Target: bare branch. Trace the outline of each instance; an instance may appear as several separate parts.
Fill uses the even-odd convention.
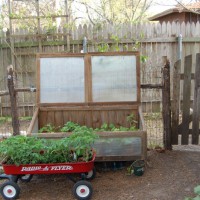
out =
[[[180,7],[183,7],[181,8],[191,12],[195,14],[200,14],[200,12],[198,11],[193,10],[191,6],[185,4],[178,0],[175,0]]]

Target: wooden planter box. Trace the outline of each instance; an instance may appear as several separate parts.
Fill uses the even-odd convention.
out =
[[[39,54],[37,57],[38,62],[37,71],[37,99],[38,107],[35,112],[28,130],[28,135],[35,135],[46,138],[58,138],[67,137],[70,133],[38,133],[38,129],[50,123],[56,127],[61,127],[69,121],[75,122],[81,125],[85,125],[89,127],[98,128],[104,123],[112,123],[117,126],[130,127],[126,119],[128,115],[134,114],[138,131],[114,132],[98,132],[99,137],[93,145],[97,152],[95,161],[124,161],[140,159],[146,159],[147,140],[145,127],[140,106],[140,83],[139,52],[116,52],[114,53],[99,53],[77,54]],[[69,75],[67,72],[69,66]]]
[[[139,109],[140,127],[138,131],[131,131],[121,132],[123,131],[115,132],[98,132],[99,137],[93,146],[96,150],[96,157],[95,161],[126,161],[131,160],[142,159],[142,160],[146,159],[147,147],[147,140],[146,131],[144,126],[144,122],[141,113],[141,109]],[[59,112],[59,107],[54,113],[51,108],[41,108],[41,110],[37,109],[34,115],[31,123],[28,130],[28,135],[32,135],[37,136],[42,138],[57,139],[69,136],[72,133],[38,133],[39,128],[39,124],[41,124],[44,119],[44,117],[46,114],[46,119],[48,119],[45,124],[50,123],[49,119],[53,120],[50,124],[54,124],[58,123],[58,118],[54,117],[57,115],[63,116],[67,116],[69,111],[63,111],[63,108]],[[48,111],[44,114],[44,110],[48,110],[49,109],[51,110],[49,114],[53,116],[52,118],[48,116]],[[69,121],[67,120],[61,118],[63,122],[64,121]]]

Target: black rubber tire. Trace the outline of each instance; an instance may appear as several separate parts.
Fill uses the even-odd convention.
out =
[[[32,179],[33,175],[31,174],[27,174],[19,177],[20,181],[25,182],[30,182]]]
[[[92,170],[84,174],[86,175],[85,178],[87,180],[93,180],[96,176],[96,170],[94,167]]]
[[[82,181],[78,181],[73,187],[73,195],[74,195],[76,199],[81,200],[87,200],[91,199],[91,197],[93,193],[93,189],[91,183],[87,181],[81,180]],[[81,191],[82,190],[84,191]]]
[[[0,188],[0,192],[2,196],[5,200],[11,200],[11,199],[13,200],[18,198],[20,193],[20,187],[17,185],[18,184],[12,181],[8,181],[4,183],[3,183]]]

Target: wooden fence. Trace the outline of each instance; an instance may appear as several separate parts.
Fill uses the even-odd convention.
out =
[[[181,73],[181,64],[180,60],[175,63],[174,69],[173,92],[172,115],[172,144],[176,144],[180,143],[184,145],[191,144],[199,144],[199,137],[200,129],[199,131],[200,115],[200,59],[200,52],[196,56],[194,61],[192,55],[186,56],[184,60],[184,73]],[[193,66],[192,63],[195,62],[195,70],[193,74],[192,70]],[[180,98],[180,93],[183,93],[183,99]],[[183,83],[183,88],[180,87],[182,81]]]
[[[178,43],[178,37],[181,33],[183,37],[183,46],[182,57],[192,54],[193,58],[200,49],[200,24],[171,23],[165,23],[161,24],[157,23],[147,24],[122,24],[118,26],[103,25],[98,27],[86,25],[74,27],[69,31],[62,27],[58,28],[56,32],[51,33],[44,29],[40,31],[40,34],[37,34],[37,30],[31,33],[26,30],[14,30],[12,35],[1,33],[0,44],[0,90],[6,90],[7,86],[6,81],[7,66],[11,64],[14,66],[15,74],[15,81],[18,88],[36,86],[36,53],[41,52],[51,53],[56,52],[67,52],[70,48],[70,52],[79,53],[83,48],[83,38],[87,37],[87,49],[89,52],[102,51],[122,51],[139,50],[142,56],[142,60],[147,62],[141,63],[141,83],[146,84],[157,84],[161,82],[161,78],[162,56],[167,56],[170,61],[172,66],[177,59]],[[160,111],[161,105],[161,91],[155,89],[152,94],[152,90],[148,90],[142,91],[142,95],[141,99],[143,103],[144,112],[155,112]],[[18,104],[20,108],[20,115],[32,115],[35,102],[35,93],[25,93],[21,92],[18,96]],[[8,97],[4,96],[0,98],[0,115],[10,115],[10,105]],[[67,32],[70,32],[70,40],[67,39]],[[194,62],[192,59],[192,71],[194,71]],[[183,67],[179,70],[183,71]]]

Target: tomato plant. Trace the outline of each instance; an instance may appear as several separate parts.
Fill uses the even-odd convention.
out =
[[[111,123],[112,124],[103,123],[103,125],[99,128],[93,129],[96,131],[134,131],[138,129],[133,125],[129,128],[121,126],[117,127],[113,124]]]
[[[46,125],[39,130],[39,133],[42,133],[47,132],[52,133],[56,131],[56,129],[53,125],[49,124]]]
[[[94,141],[98,136],[94,132],[89,129],[85,129],[84,131],[76,131],[68,137],[58,140],[43,139],[35,137],[17,136],[13,136],[7,139],[3,140],[0,144],[0,157],[8,164],[13,164],[17,165],[24,164],[49,163],[75,162],[80,161],[88,161],[92,159],[93,152],[92,149],[92,145]]]
[[[76,128],[80,127],[80,125],[76,123],[70,121],[68,122],[61,128],[61,132],[71,132],[75,130]]]
[[[77,123],[76,123],[69,121],[65,124],[64,125],[60,130],[57,131],[62,132],[75,132],[80,131],[78,132],[87,131],[98,131],[96,132],[105,131],[133,131],[137,130],[137,129],[135,125],[136,123],[137,125],[137,121],[135,120],[135,116],[133,113],[128,116],[127,117],[126,119],[129,124],[130,128],[121,126],[117,126],[117,128],[113,123],[107,124],[108,123],[103,123],[100,128],[97,128],[93,130],[93,128],[89,128],[86,126],[82,126]],[[52,133],[52,132],[56,132],[56,128],[50,124],[45,125],[47,126],[42,127],[39,131],[39,133],[47,132]]]

